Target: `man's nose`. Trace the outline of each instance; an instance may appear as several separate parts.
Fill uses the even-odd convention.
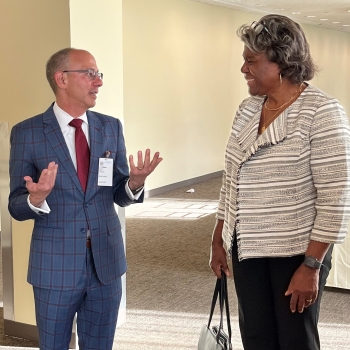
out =
[[[97,75],[96,76],[94,80],[93,79],[93,84],[100,87],[103,85],[103,81],[101,77]]]

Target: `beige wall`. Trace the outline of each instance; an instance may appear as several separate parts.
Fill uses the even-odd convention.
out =
[[[223,153],[235,107],[245,94],[245,89],[235,81],[242,79],[238,70],[242,61],[242,47],[235,36],[236,22],[250,20],[246,13],[239,13],[223,7],[211,6],[189,0],[152,0],[148,1],[136,0],[123,0],[124,75],[124,110],[126,142],[129,152],[134,153],[139,149],[143,150],[147,147],[161,152],[164,160],[157,170],[147,181],[147,190],[221,170],[223,166]]]
[[[312,55],[320,71],[318,73],[311,83],[333,96],[337,98],[344,107],[350,119],[350,102],[349,95],[350,83],[349,79],[350,73],[350,67],[349,63],[350,59],[350,34],[343,32],[333,30],[329,30],[309,25],[303,27],[303,28],[310,45]]]
[[[122,43],[122,0],[105,0],[99,1],[97,6],[96,0],[70,0],[71,22],[71,43],[72,47],[85,49],[92,53],[95,58],[100,71],[104,74],[103,85],[100,90],[98,96],[97,103],[94,109],[105,114],[111,115],[119,119],[123,119],[123,66]]]
[[[53,1],[41,0],[0,0],[0,7],[1,18],[0,25],[0,44],[2,75],[2,84],[0,84],[0,92],[2,108],[1,120],[9,122],[11,127],[18,122],[43,111],[55,99],[48,85],[45,75],[45,65],[47,60],[52,53],[63,47],[70,46],[69,32],[70,32],[68,0]]]
[[[124,111],[126,140],[129,152],[134,153],[139,149],[149,147],[153,150],[160,150],[165,160],[147,182],[147,188],[151,189],[221,170],[223,166],[224,150],[235,111],[242,99],[247,96],[247,87],[240,70],[243,48],[235,33],[239,25],[256,20],[262,16],[187,0],[123,0],[124,75]],[[350,51],[350,34],[305,25],[304,27],[316,62],[322,70],[312,83],[340,100],[350,116],[350,102],[348,98],[350,69],[348,64]]]
[[[53,1],[41,0],[0,0],[0,11],[2,15],[0,23],[0,48],[2,83],[0,87],[0,91],[2,112],[0,120],[9,123],[10,128],[18,122],[41,112],[47,108],[54,98],[45,77],[45,64],[50,54],[63,47],[70,46],[70,32],[68,0]],[[32,221],[20,222],[13,221],[14,288],[15,307],[14,312],[14,321],[35,324],[33,303],[32,288],[26,281],[30,238],[32,225]]]

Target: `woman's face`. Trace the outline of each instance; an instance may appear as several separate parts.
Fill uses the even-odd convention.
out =
[[[250,50],[245,46],[243,54],[244,62],[241,68],[241,72],[243,73],[248,85],[250,95],[254,96],[258,96],[269,95],[278,89],[280,85],[280,78],[279,76],[280,70],[277,64],[272,62],[268,60],[265,53],[257,53]]]

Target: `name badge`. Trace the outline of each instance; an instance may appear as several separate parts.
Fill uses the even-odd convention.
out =
[[[111,158],[99,158],[98,182],[98,186],[112,186],[113,174],[113,159]]]

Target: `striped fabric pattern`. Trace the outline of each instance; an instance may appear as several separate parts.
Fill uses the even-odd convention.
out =
[[[217,218],[224,221],[223,238],[225,247],[229,254],[234,231],[238,241],[238,254],[240,260],[256,257],[275,257],[292,256],[305,253],[310,240],[331,243],[341,243],[347,234],[350,209],[350,133],[348,120],[344,110],[337,100],[328,96],[316,88],[308,85],[296,101],[278,116],[262,135],[258,136],[258,128],[264,97],[250,97],[243,101],[236,114],[227,146],[225,157],[225,168],[220,196]]]

